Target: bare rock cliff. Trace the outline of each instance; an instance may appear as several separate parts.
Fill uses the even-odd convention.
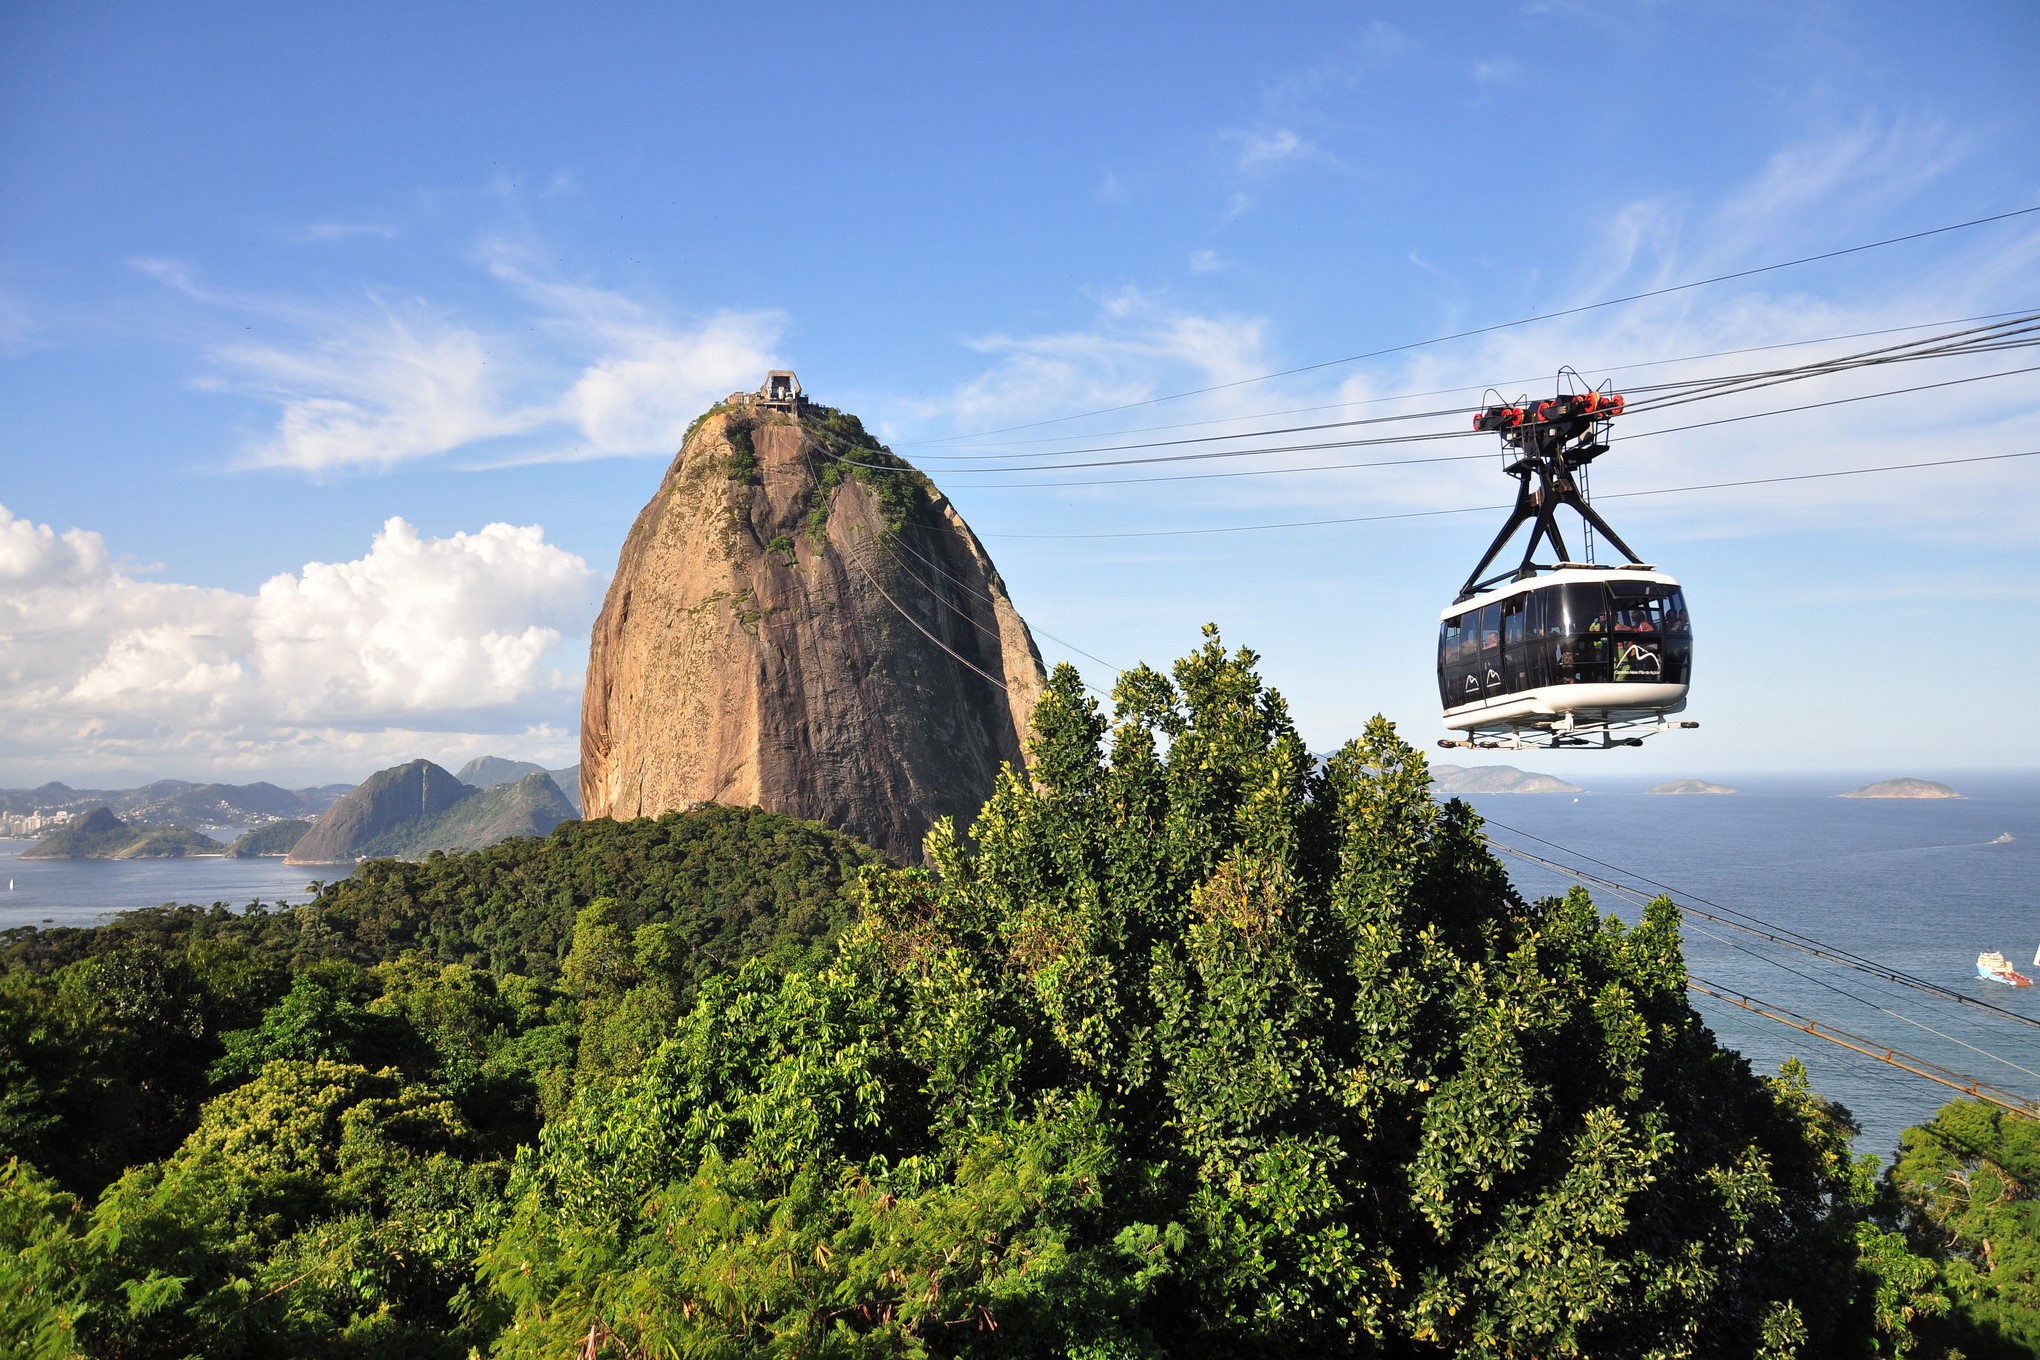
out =
[[[967,825],[988,797],[1001,762],[1020,765],[1027,726],[1046,679],[1038,652],[980,541],[930,482],[867,435],[856,417],[796,400],[789,411],[735,398],[699,420],[630,532],[593,634],[583,706],[581,788],[586,816],[628,819],[709,802],[752,806],[826,823],[914,863],[926,831],[945,814]]]

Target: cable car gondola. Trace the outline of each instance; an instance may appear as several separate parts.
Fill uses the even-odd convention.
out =
[[[1499,433],[1520,490],[1509,518],[1442,617],[1437,666],[1446,727],[1464,735],[1439,741],[1446,748],[1519,749],[1530,746],[1636,746],[1650,733],[1699,725],[1670,719],[1686,707],[1693,641],[1683,592],[1677,579],[1639,558],[1587,502],[1582,471],[1607,448],[1608,421],[1623,410],[1623,397],[1604,391],[1561,394],[1548,402],[1490,405],[1475,415],[1474,429]],[[1588,562],[1572,561],[1555,516],[1560,505],[1574,510],[1583,522]],[[1518,529],[1534,525],[1519,566],[1484,577]],[[1600,566],[1590,560],[1595,530],[1628,559],[1620,565]],[[1539,564],[1535,553],[1547,541],[1556,560]]]

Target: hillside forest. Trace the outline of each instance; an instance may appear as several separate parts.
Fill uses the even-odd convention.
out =
[[[1380,720],[1326,762],[1306,752],[1278,695],[1214,634],[1170,670],[1123,674],[1107,712],[1062,668],[1036,711],[1028,772],[1008,771],[972,826],[938,825],[923,869],[903,867],[821,825],[715,805],[654,820],[577,822],[471,853],[367,862],[299,908],[160,907],[95,928],[11,931],[0,952],[0,1352],[34,1357],[1273,1356],[2011,1356],[2040,1354],[2040,1141],[2035,1122],[1962,1101],[1907,1134],[1890,1166],[1850,1155],[1851,1122],[1792,1066],[1764,1075],[1719,1043],[1687,1001],[1677,908],[1661,899],[1626,926],[1584,894],[1526,902],[1488,852],[1466,803],[1434,801],[1425,761]]]

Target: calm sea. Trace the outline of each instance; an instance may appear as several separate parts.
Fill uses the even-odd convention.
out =
[[[313,878],[342,876],[341,867],[285,868],[280,858],[244,859],[208,857],[162,860],[19,860],[35,841],[0,839],[0,923],[0,929],[47,925],[83,926],[101,923],[118,911],[174,903],[227,904],[238,909],[259,898],[270,905],[307,901],[307,885]],[[215,839],[230,843],[244,828],[226,828],[207,831]]]
[[[1743,791],[1733,796],[1650,795],[1640,791],[1472,797],[1494,840],[1618,881],[1654,880],[1699,910],[1728,909],[1919,977],[1965,997],[2040,1021],[2040,988],[2017,989],[1981,981],[1974,970],[1979,951],[1997,949],[2028,976],[2040,941],[2040,777],[1950,776],[1962,800],[1863,800],[1828,796],[1863,779],[1719,779]],[[1931,997],[1689,916],[1684,930],[1690,974],[2026,1098],[2040,1100],[2040,1030],[1977,1007]],[[1732,1006],[1697,996],[1695,1002],[1721,1039],[1766,1073],[1794,1054],[1805,1062],[1818,1089],[1849,1108],[1863,1129],[1856,1148],[1888,1159],[1902,1127],[1923,1121],[1957,1092]],[[1504,855],[1519,890],[1532,897],[1564,891],[1570,879]],[[1599,907],[1634,922],[1639,909],[1590,884]],[[1573,783],[1588,783],[1588,774],[1555,770]]]
[[[1968,796],[1958,801],[1836,799],[1829,795],[1862,779],[1719,779],[1743,790],[1734,796],[1663,796],[1569,769],[1555,771],[1573,782],[1606,785],[1583,795],[1474,796],[1493,839],[1620,881],[1654,880],[1696,907],[1727,909],[1921,977],[1958,994],[2040,1021],[2040,987],[2018,990],[1978,980],[1973,963],[1980,950],[1997,949],[2028,974],[2040,941],[2040,777],[1945,777]],[[1685,942],[1691,974],[2030,1099],[2040,1098],[2040,1031],[1971,1006],[1939,1000],[1689,916]],[[0,841],[0,926],[96,923],[117,910],[175,902],[302,902],[310,879],[339,872],[285,867],[280,860],[17,861],[28,842]],[[1900,1128],[1926,1119],[1956,1092],[1726,1004],[1694,998],[1718,1035],[1767,1073],[1790,1055],[1802,1057],[1820,1090],[1850,1108],[1864,1131],[1857,1148],[1889,1158]],[[1520,889],[1532,897],[1565,890],[1568,879],[1504,856]],[[1596,888],[1598,905],[1633,922],[1638,908]]]

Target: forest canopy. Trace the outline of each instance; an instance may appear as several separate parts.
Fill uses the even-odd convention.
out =
[[[293,911],[158,910],[93,931],[15,934],[0,983],[0,1154],[0,1341],[21,1355],[609,1355],[1657,1355],[2030,1354],[2039,1241],[2032,1123],[1959,1104],[1912,1132],[1891,1174],[1849,1154],[1850,1124],[1795,1069],[1764,1078],[1719,1044],[1687,1002],[1676,908],[1660,900],[1628,927],[1576,893],[1530,903],[1515,893],[1463,802],[1434,802],[1424,761],[1381,720],[1326,762],[1303,749],[1280,697],[1214,635],[1170,672],[1126,672],[1109,715],[1061,668],[1036,713],[1029,771],[1008,772],[973,827],[938,826],[925,869],[905,869],[822,828],[752,810],[709,808],[652,822],[567,824],[550,836],[412,864],[373,862]]]

